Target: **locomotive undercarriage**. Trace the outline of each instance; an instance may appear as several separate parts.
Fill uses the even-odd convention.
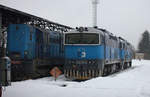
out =
[[[65,76],[66,78],[80,80],[85,80],[89,79],[100,76],[101,75],[101,71],[97,69],[98,70],[90,70],[82,71],[71,69],[69,70],[64,70]]]
[[[101,76],[102,72],[102,65],[98,65],[103,63],[103,61],[101,60],[67,60],[65,65],[64,67],[64,71],[65,77],[71,79],[83,80],[92,79],[90,78]]]
[[[127,62],[125,62],[119,63],[121,62],[116,63],[101,65],[105,63],[103,62],[105,61],[99,60],[100,61],[96,63],[98,63],[97,65],[93,64],[76,64],[75,66],[75,62],[73,66],[73,64],[68,64],[66,65],[65,63],[64,69],[64,73],[66,78],[80,80],[85,80],[100,76],[106,76],[120,71],[128,68],[131,67],[131,61]]]
[[[102,76],[106,76],[112,74],[116,72],[119,72],[120,71],[128,68],[131,67],[132,63],[131,60],[129,61],[121,61],[118,63],[109,64],[105,65],[103,71]]]
[[[62,68],[63,64],[54,63],[56,64],[53,63],[57,60],[58,63],[58,59],[35,59],[33,60],[12,60],[12,81],[17,81],[29,79],[33,79],[47,76],[51,75],[49,73],[52,68],[56,66],[60,68],[61,71],[63,67]],[[63,59],[59,59],[59,62],[63,63],[64,60]]]

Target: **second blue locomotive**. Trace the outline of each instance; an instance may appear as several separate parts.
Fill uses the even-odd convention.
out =
[[[131,66],[133,53],[132,46],[125,40],[123,38],[114,36],[113,34],[103,29],[88,27],[90,28],[85,28],[81,27],[73,30],[67,33],[66,32],[64,38],[65,50],[65,59],[64,72],[66,77],[69,78],[74,79],[78,79],[82,80],[84,79],[88,79],[99,76],[105,76],[123,69],[127,68]]]
[[[63,42],[63,34],[59,32],[46,30],[42,30],[38,28],[34,27],[30,25],[22,24],[10,24],[8,28],[7,48],[8,56],[11,58],[12,62],[12,80],[21,80],[25,78],[35,78],[41,76],[45,76],[49,74],[50,69],[54,67],[54,66],[62,67],[64,63],[64,59]]]

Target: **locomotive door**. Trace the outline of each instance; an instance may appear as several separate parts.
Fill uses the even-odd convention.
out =
[[[35,51],[36,55],[35,53],[36,57],[37,58],[41,58],[42,54],[41,56],[42,52],[42,42],[43,40],[42,41],[43,37],[42,31],[41,33],[38,29],[36,32],[36,40]]]
[[[104,32],[104,60],[107,60],[106,59],[106,36]],[[105,61],[104,62],[105,65]]]
[[[63,32],[62,32],[60,33],[59,34],[59,42],[60,44],[59,51],[61,55],[61,57],[64,52],[64,51],[63,38]]]
[[[35,42],[34,37],[34,28],[31,27],[30,30],[29,36],[28,49],[28,59],[32,59],[34,56],[34,46]]]
[[[120,48],[119,52],[119,56],[121,59],[122,55],[122,50],[121,52],[122,48],[122,44],[120,40],[119,45],[119,50]]]

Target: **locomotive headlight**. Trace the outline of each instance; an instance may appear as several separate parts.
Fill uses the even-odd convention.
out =
[[[91,64],[93,62],[89,60],[89,62],[87,63]]]
[[[24,51],[24,54],[27,55],[29,53],[26,51]]]

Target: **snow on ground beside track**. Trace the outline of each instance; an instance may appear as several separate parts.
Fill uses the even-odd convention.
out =
[[[63,77],[65,76],[60,76],[56,82],[55,83],[54,78],[50,77],[43,78],[35,80],[30,80],[18,82],[13,82],[12,85],[7,88],[5,92],[3,92],[3,97],[150,97],[150,75],[149,77],[150,71],[150,61],[144,60],[140,61],[136,60],[133,60],[133,66],[129,69],[123,71],[106,77],[102,77],[94,78],[93,79],[82,82],[68,81]],[[66,87],[61,87],[64,85],[66,85]]]

